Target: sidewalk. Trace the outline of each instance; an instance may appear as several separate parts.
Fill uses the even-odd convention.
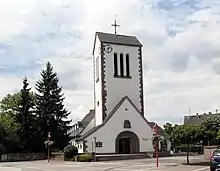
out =
[[[157,168],[158,167],[145,168],[147,169],[139,170],[140,171],[209,171],[209,166],[204,166],[200,165],[202,166],[192,165],[185,165],[179,164],[177,165],[162,165]]]

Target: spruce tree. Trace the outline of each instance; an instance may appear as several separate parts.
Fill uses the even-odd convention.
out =
[[[64,108],[64,106],[63,102],[65,98],[63,97],[64,95],[62,92],[62,88],[58,86],[59,80],[59,79],[56,72],[53,71],[53,67],[51,65],[49,61],[46,65],[46,69],[41,72],[41,80],[39,80],[36,84],[36,91],[37,89],[36,98],[36,111],[38,119],[42,133],[43,138],[42,140],[46,141],[48,136],[49,131],[51,135],[51,139],[54,143],[52,148],[57,148],[63,150],[64,147],[68,144],[70,139],[68,134],[67,133],[67,132],[70,128],[69,124],[71,123],[71,120],[67,120],[70,113]]]
[[[17,123],[19,124],[18,133],[17,133],[19,140],[23,143],[25,151],[26,150],[32,150],[33,142],[34,136],[35,138],[36,131],[35,118],[33,114],[34,110],[34,97],[32,92],[30,92],[31,88],[28,88],[29,84],[28,83],[28,79],[26,78],[24,78],[23,83],[23,87],[20,92],[20,98],[19,102],[18,111],[15,118],[16,118]]]

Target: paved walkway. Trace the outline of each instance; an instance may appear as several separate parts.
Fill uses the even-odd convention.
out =
[[[209,171],[208,167],[200,166],[190,166],[180,165],[185,161],[185,157],[172,157],[168,158],[161,158],[160,160],[160,164],[159,168],[156,168],[155,161],[155,159],[149,159],[131,160],[121,161],[99,162],[91,162],[87,163],[77,162],[52,161],[48,164],[47,161],[40,161],[22,162],[18,162],[0,163],[0,171],[157,171]],[[199,158],[193,157],[195,158],[191,158],[191,160],[200,160]]]

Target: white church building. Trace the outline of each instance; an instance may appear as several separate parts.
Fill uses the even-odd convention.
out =
[[[83,119],[75,124],[71,133],[72,139],[73,137],[72,143],[78,147],[79,153],[90,152],[95,152],[98,154],[124,154],[146,152],[151,152],[155,150],[152,141],[153,133],[152,128],[155,123],[147,121],[144,115],[144,104],[143,81],[142,50],[142,45],[136,37],[130,36],[97,32],[95,36],[93,51],[94,75],[94,109],[89,112]],[[165,151],[169,149],[169,142],[165,140],[159,146],[165,148]],[[163,130],[159,127],[159,134],[165,138]]]

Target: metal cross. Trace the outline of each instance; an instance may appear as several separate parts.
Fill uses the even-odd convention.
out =
[[[115,23],[111,25],[114,27],[115,27],[115,34],[117,34],[116,29],[118,29],[116,28],[120,26],[118,25],[117,24],[116,20],[115,18]]]

